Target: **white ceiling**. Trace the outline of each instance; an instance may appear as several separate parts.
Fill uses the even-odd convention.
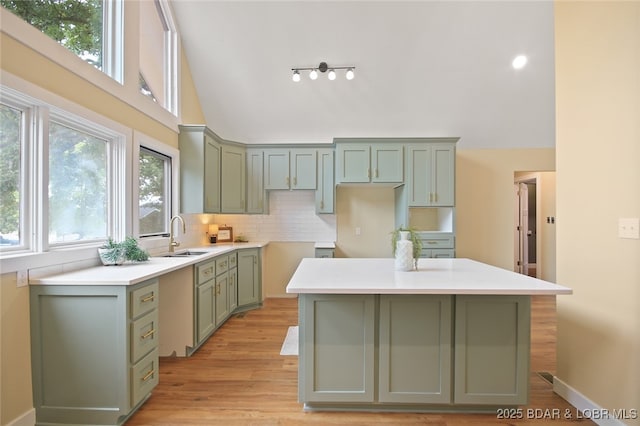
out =
[[[329,143],[336,137],[460,137],[459,148],[551,147],[555,145],[553,1],[443,1],[267,1],[170,0],[208,127],[225,139],[248,143]],[[329,81],[324,74],[312,82],[304,72],[299,83],[291,80],[291,67],[316,67],[322,60],[333,66],[356,66],[356,78],[348,82],[341,73],[335,81]],[[529,61],[523,70],[513,70],[511,60],[518,54],[527,54]]]

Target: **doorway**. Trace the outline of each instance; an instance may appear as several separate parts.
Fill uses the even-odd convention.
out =
[[[537,250],[538,246],[537,229],[537,180],[534,176],[534,178],[519,180],[514,181],[515,207],[515,221],[514,240],[515,244],[514,271],[526,275],[537,277]]]

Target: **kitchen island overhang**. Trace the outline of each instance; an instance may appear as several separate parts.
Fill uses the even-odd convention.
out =
[[[307,410],[480,411],[490,411],[500,407],[524,405],[528,402],[530,345],[530,300],[532,295],[572,294],[572,289],[467,259],[419,259],[417,271],[404,272],[394,271],[394,259],[303,259],[287,286],[287,292],[299,295],[299,399]]]

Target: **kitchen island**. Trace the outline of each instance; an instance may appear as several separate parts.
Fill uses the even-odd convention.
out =
[[[299,400],[306,410],[472,411],[490,411],[499,408],[527,404],[530,349],[530,300],[532,295],[572,294],[572,289],[467,259],[419,259],[417,271],[404,272],[394,271],[394,259],[303,259],[287,286],[287,293],[299,294]]]

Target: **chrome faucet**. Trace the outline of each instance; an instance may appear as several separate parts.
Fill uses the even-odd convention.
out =
[[[180,243],[174,240],[173,228],[173,224],[174,220],[179,219],[182,224],[183,233],[186,233],[186,228],[185,223],[182,217],[178,215],[171,217],[169,227],[170,227],[169,242],[169,253],[174,252],[175,247],[179,247]]]

